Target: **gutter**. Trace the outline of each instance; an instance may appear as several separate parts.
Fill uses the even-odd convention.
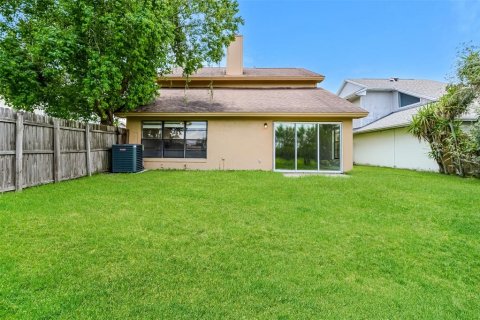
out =
[[[362,130],[362,128],[360,128],[356,130],[354,128],[353,132],[353,135],[365,133],[369,133],[379,131],[383,131],[392,129],[403,128],[408,127],[409,123],[402,123],[404,124],[393,125],[395,126],[383,127],[370,129]],[[468,122],[476,122],[476,120],[474,119],[458,119],[461,120],[463,123]]]
[[[378,131],[382,131],[387,130],[401,128],[407,127],[410,124],[408,123],[403,123],[405,124],[401,124],[393,126],[376,128],[363,130],[360,128],[356,130],[354,128],[353,133],[353,135],[365,133],[369,133]]]
[[[229,118],[237,118],[246,117],[250,118],[269,117],[284,118],[293,117],[297,118],[301,117],[332,118],[359,118],[367,116],[369,112],[355,112],[333,113],[252,113],[244,112],[228,113],[222,112],[200,113],[187,113],[177,112],[173,113],[153,112],[130,112],[126,113],[119,113],[114,115],[124,118],[133,117],[180,117],[203,118],[207,117],[222,118],[220,117]]]
[[[188,78],[182,77],[159,77],[157,81],[161,82],[176,81],[186,81],[190,82],[195,81],[229,81],[233,80],[238,81],[275,81],[279,80],[300,81],[314,81],[321,82],[326,78],[323,76],[308,76],[302,77],[280,76],[273,76],[269,77],[263,76],[224,76],[202,77],[198,77],[197,76]]]

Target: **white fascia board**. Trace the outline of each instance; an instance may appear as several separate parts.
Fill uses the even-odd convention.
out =
[[[365,88],[363,89],[362,89],[354,93],[354,95],[359,96],[365,96],[367,93],[367,89]]]
[[[367,87],[363,85],[353,81],[346,79],[343,83],[335,95],[340,96],[340,94],[343,90],[346,84],[349,83],[350,83],[363,88],[362,90],[366,89]],[[347,99],[347,97],[343,98],[346,99]]]
[[[354,135],[365,133],[369,133],[372,132],[388,130],[392,129],[408,127],[409,123],[402,123],[400,124],[388,126],[385,126],[373,128],[365,128],[364,130],[364,127],[360,128],[356,131],[354,129],[353,134]]]
[[[344,88],[347,82],[347,81],[344,80],[342,84],[338,90],[337,91],[336,95],[339,96],[340,96],[340,94]]]
[[[343,98],[343,99],[350,100],[348,99],[364,96],[366,96],[368,89],[364,88],[363,88]]]

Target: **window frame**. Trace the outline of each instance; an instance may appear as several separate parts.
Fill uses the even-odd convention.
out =
[[[141,143],[144,148],[143,140],[159,140],[161,143],[161,156],[148,156],[143,158],[152,159],[207,159],[208,155],[208,120],[181,120],[170,119],[166,120],[141,120]],[[205,144],[205,157],[186,157],[187,151],[187,140],[203,140]],[[165,138],[165,122],[179,122],[183,123],[183,138],[179,139]],[[165,157],[165,141],[174,141],[182,141],[183,145],[183,157]],[[205,139],[187,139],[187,122],[201,122],[205,123],[205,130],[197,129],[193,131],[198,131],[205,132]],[[145,138],[143,136],[143,128],[144,124],[151,122],[161,122],[161,139]]]
[[[404,93],[399,91],[398,94],[398,105],[400,109],[409,107],[417,104],[421,102],[421,98],[410,94]],[[405,96],[415,98],[419,100],[413,103],[407,104],[402,106],[402,96]]]
[[[274,172],[297,173],[310,173],[314,172],[321,173],[343,173],[343,122],[331,122],[311,121],[307,122],[299,121],[274,121],[272,126],[273,134],[273,156],[272,160]],[[317,170],[298,170],[297,167],[297,124],[315,124],[317,127]],[[339,133],[339,159],[340,163],[339,170],[320,170],[320,125],[338,125]],[[295,156],[294,160],[295,164],[295,169],[276,169],[276,124],[294,124],[295,142],[294,141],[295,149]]]

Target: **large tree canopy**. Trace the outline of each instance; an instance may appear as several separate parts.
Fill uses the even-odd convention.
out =
[[[173,67],[182,67],[185,75],[189,75],[206,63],[218,63],[222,58],[224,49],[234,37],[242,20],[238,15],[238,3],[233,0],[26,0],[4,0],[0,6],[0,95],[13,107],[23,110],[43,109],[47,114],[64,118],[85,119],[98,115],[104,123],[112,123],[114,112],[130,110],[140,105],[151,102],[158,90],[157,77],[171,71]]]

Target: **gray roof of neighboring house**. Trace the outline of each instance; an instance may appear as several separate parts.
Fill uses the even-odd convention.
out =
[[[139,112],[154,113],[228,113],[232,114],[239,113],[304,113],[308,114],[315,113],[345,113],[366,114],[366,111],[343,99],[321,88],[301,89],[243,89],[217,88],[212,90],[191,88],[186,90],[180,89],[162,89],[158,98],[151,104],[139,107],[131,113]]]
[[[244,72],[242,76],[247,77],[315,77],[323,77],[323,75],[307,70],[303,68],[243,68]],[[233,77],[226,75],[226,68],[222,67],[206,67],[198,70],[197,72],[190,76],[190,78],[205,77]],[[183,70],[180,68],[175,68],[171,74],[164,75],[164,77],[183,77]]]
[[[418,95],[425,98],[429,98],[432,100],[437,100],[446,93],[446,89],[447,83],[432,80],[416,79],[404,79],[394,78],[398,79],[393,81],[394,77],[389,79],[347,79],[346,81],[363,87],[369,90],[393,90],[403,92],[409,94]]]
[[[419,110],[423,105],[395,112],[394,112],[369,124],[362,127],[354,130],[354,134],[368,132],[377,131],[408,126],[411,121],[413,116],[416,115]],[[475,110],[476,106],[472,106],[467,113],[462,116],[460,120],[467,121],[475,121],[479,118]]]

